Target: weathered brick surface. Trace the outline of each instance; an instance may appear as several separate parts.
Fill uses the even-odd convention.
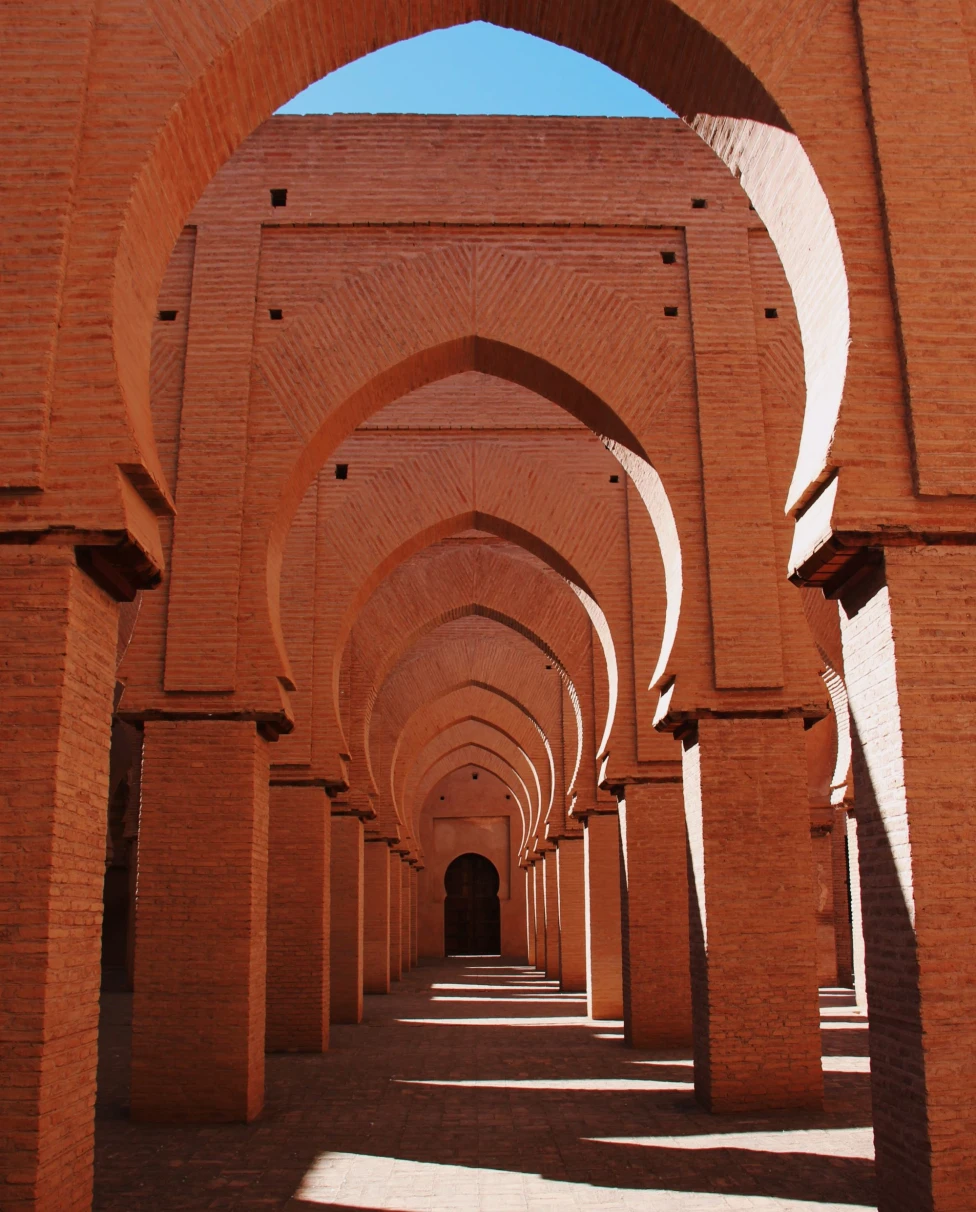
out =
[[[598,1019],[620,1019],[623,1015],[619,826],[616,812],[592,813],[587,819],[585,833],[585,886],[588,1010],[591,1017]]]
[[[389,951],[390,981],[400,981],[402,977],[402,948],[401,944],[402,922],[402,881],[400,875],[400,859],[398,853],[394,852],[390,856],[389,876],[390,918]]]
[[[323,788],[272,784],[270,790],[268,869],[268,919],[266,1009],[266,1051],[322,1052],[328,1048],[330,1012],[330,889],[331,810]]]
[[[268,746],[250,721],[147,721],[143,751],[136,931],[135,995],[133,1004],[132,1115],[139,1120],[157,1122],[253,1120],[263,1105],[264,1079],[269,770]]]
[[[634,1048],[687,1048],[692,1042],[692,1023],[688,912],[687,845],[682,788],[680,781],[629,785],[619,803],[621,886],[623,1012],[625,1040]]]
[[[13,1212],[30,1209],[71,1212],[88,1208],[91,1188],[99,962],[109,765],[110,710],[115,664],[117,606],[79,570],[69,552],[40,548],[21,549],[0,547],[0,728],[0,1088],[0,1206]]]
[[[335,813],[332,818],[331,865],[330,954],[330,1018],[333,1023],[357,1023],[362,1020],[363,1006],[364,918],[364,829],[360,817],[346,813]]]
[[[690,923],[696,1096],[714,1111],[820,1106],[824,1097],[819,1048],[813,887],[802,722],[798,720],[715,720],[699,722],[697,738],[684,741],[684,794],[689,856]]]

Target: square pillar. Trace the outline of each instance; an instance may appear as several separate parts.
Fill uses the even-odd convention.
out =
[[[529,966],[535,966],[536,960],[535,908],[534,899],[534,882],[532,865],[528,864],[523,868],[525,879],[526,931],[527,941],[527,962]]]
[[[363,1014],[364,846],[364,830],[361,818],[357,814],[335,813],[332,817],[331,875],[330,992],[330,1017],[332,1023],[360,1023]]]
[[[595,1019],[621,1019],[623,1015],[619,826],[617,813],[592,813],[587,817],[584,837],[588,1015]]]
[[[816,962],[815,910],[803,722],[798,719],[705,719],[683,744],[684,794],[690,860],[689,875],[695,1077],[696,1097],[711,1111],[735,1111],[822,1107],[823,1096]]]
[[[882,563],[841,594],[841,626],[851,717],[855,806],[870,1029],[871,1074],[879,1208],[884,1212],[960,1212],[973,1207],[976,1184],[976,1052],[972,1043],[976,1016],[976,831],[973,820],[976,749],[976,552],[972,547],[887,548]]]
[[[862,906],[857,820],[852,812],[847,818],[846,825],[848,868],[848,879],[850,891],[852,940],[851,950],[854,988],[856,1005],[863,1010],[868,1010],[866,976],[865,947]]]
[[[644,1049],[689,1049],[693,1040],[689,940],[687,849],[682,782],[678,781],[628,785],[618,811],[620,827],[624,1025],[626,1042],[632,1047]]]
[[[401,863],[399,853],[393,851],[390,855],[389,868],[390,884],[390,927],[389,946],[390,982],[402,980],[402,947],[401,943],[403,898],[402,894]]]
[[[398,862],[399,875],[401,886],[401,908],[400,931],[401,961],[401,973],[406,974],[411,968],[411,866],[401,857]]]
[[[834,822],[831,835],[833,871],[834,916],[838,986],[853,987],[853,947],[852,916],[847,851],[847,809],[843,806],[834,809]]]
[[[545,974],[548,979],[558,980],[560,976],[559,959],[560,954],[559,941],[558,885],[556,870],[556,851],[554,849],[544,853],[541,863],[545,912],[546,946],[546,963]]]
[[[269,745],[259,735],[253,721],[165,720],[146,722],[144,733],[132,1036],[131,1106],[133,1119],[149,1122],[248,1122],[262,1110],[264,1087],[269,773]]]
[[[587,986],[584,839],[582,834],[578,837],[566,837],[559,839],[556,857],[558,892],[560,967],[560,989],[565,992],[585,992]]]
[[[364,855],[364,924],[363,985],[365,993],[385,994],[390,992],[390,850],[386,839],[366,839]]]
[[[541,856],[532,863],[532,871],[533,916],[536,942],[536,960],[535,967],[545,973],[547,953],[547,942],[545,924],[545,903],[542,868],[542,861]]]
[[[411,915],[410,922],[411,936],[410,940],[411,952],[411,966],[416,968],[418,960],[418,931],[419,925],[418,921],[419,905],[419,869],[415,866],[411,866],[410,880],[411,888]]]
[[[118,606],[77,567],[72,550],[0,546],[0,736],[0,1040],[0,1207],[13,1211],[82,1212],[91,1202],[101,934],[112,703],[118,623]]]
[[[271,784],[270,795],[268,875],[268,924],[266,1019],[266,1051],[324,1052],[328,1049],[330,1008],[330,869],[331,807],[323,787]]]

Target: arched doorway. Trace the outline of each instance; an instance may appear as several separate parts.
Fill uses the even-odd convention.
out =
[[[480,854],[466,853],[453,860],[445,872],[444,938],[446,955],[483,955],[500,954],[500,931],[499,874],[494,864]]]

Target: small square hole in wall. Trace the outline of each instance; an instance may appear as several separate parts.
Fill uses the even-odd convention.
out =
[[[679,313],[678,312],[678,306],[664,306],[664,315],[667,317],[677,317]]]
[[[286,207],[287,203],[287,194],[288,192],[286,188],[272,188],[270,191],[271,207],[276,208]]]
[[[552,664],[546,664],[546,669],[548,670],[552,670],[553,667]]]
[[[335,478],[338,480],[346,480],[348,477],[348,464],[342,463],[337,463],[335,466]]]
[[[778,319],[778,309],[774,307],[765,307],[765,319]]]
[[[676,263],[676,255],[675,251],[669,250],[662,250],[660,254],[663,263],[667,265],[672,265]]]
[[[707,199],[703,198],[692,198],[692,209],[707,209]]]
[[[478,779],[478,774],[473,772],[472,777],[473,781]]]
[[[510,794],[506,794],[505,799],[507,800],[505,801],[510,801],[511,797]]]
[[[445,796],[441,795],[440,797],[440,801],[444,801],[445,800]]]
[[[177,314],[176,310],[163,309],[158,312],[158,319],[163,322],[172,322],[176,320]]]
[[[615,474],[609,475],[609,483],[619,483],[619,475]]]
[[[283,318],[283,310],[280,308],[269,308],[269,316],[272,321],[281,321]]]

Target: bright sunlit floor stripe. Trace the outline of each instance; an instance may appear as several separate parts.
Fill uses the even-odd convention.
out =
[[[401,1018],[393,1021],[401,1024],[469,1027],[490,1026],[527,1028],[550,1027],[592,1027],[597,1024],[590,1018],[574,1015],[543,1017],[529,1016],[524,1017],[416,1018]],[[600,1019],[599,1026],[612,1025],[622,1026],[622,1023],[612,1024]]]
[[[834,1057],[822,1057],[822,1067],[824,1072],[837,1073],[870,1073],[870,1058],[866,1056],[838,1056]]]
[[[628,1212],[854,1212],[872,1212],[867,1206],[758,1196],[744,1196],[707,1192],[684,1192],[653,1188],[644,1189],[614,1188],[547,1179],[537,1174],[344,1153],[327,1153],[319,1157],[307,1173],[295,1197],[308,1205],[325,1205],[333,1208],[377,1212],[457,1212],[468,1209],[492,1209],[501,1212],[613,1210]]]
[[[575,1002],[586,1002],[586,996],[555,994],[551,996],[534,996],[530,995],[514,997],[494,996],[483,996],[473,993],[467,996],[443,995],[435,995],[430,1000],[434,1002],[473,1003],[501,1003],[531,1005],[542,1004],[569,1004]]]
[[[622,1092],[650,1092],[662,1090],[687,1091],[693,1088],[692,1083],[622,1078],[528,1079],[473,1079],[469,1080],[403,1079],[392,1079],[400,1084],[445,1087],[527,1090]]]
[[[768,1153],[799,1153],[825,1156],[874,1159],[873,1131],[870,1127],[744,1132],[681,1136],[650,1136],[585,1138],[597,1143],[685,1150],[705,1150],[731,1148]]]

